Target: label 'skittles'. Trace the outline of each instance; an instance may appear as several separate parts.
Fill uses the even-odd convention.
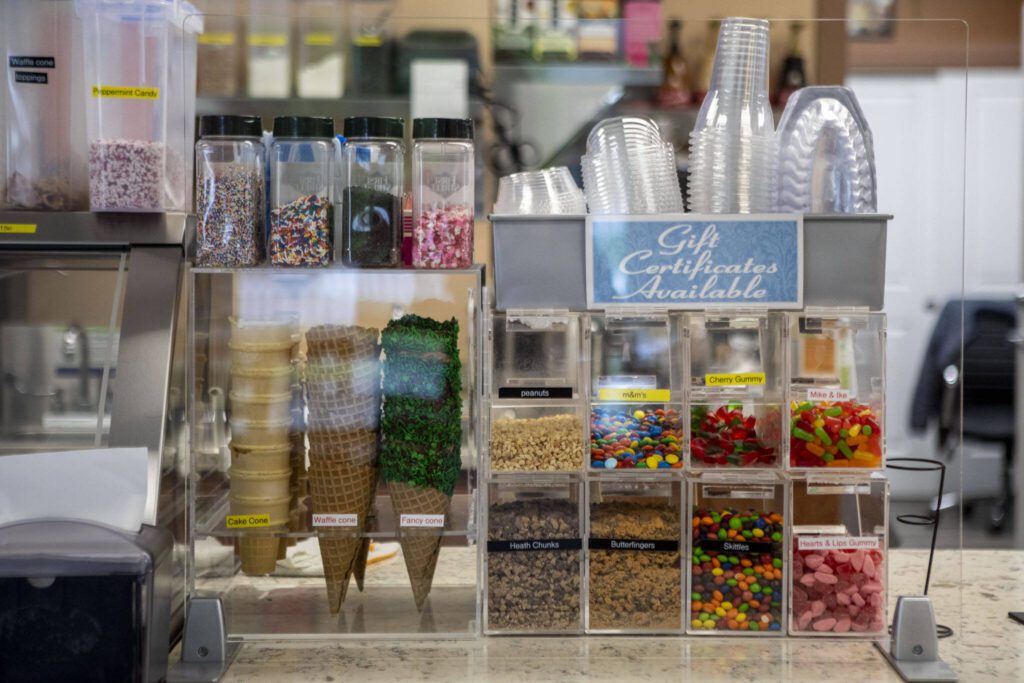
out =
[[[235,34],[230,32],[212,32],[200,34],[197,39],[198,44],[216,46],[230,46],[235,44],[236,40]]]
[[[654,402],[658,403],[670,401],[671,392],[667,389],[638,389],[616,388],[603,388],[598,390],[598,399],[602,401],[631,401]]]
[[[14,79],[16,83],[37,84],[48,84],[48,75],[44,73],[18,71],[14,71]]]
[[[31,224],[0,223],[0,234],[35,234],[37,231],[37,224]]]
[[[619,539],[591,538],[588,542],[588,548],[592,550],[613,550],[636,551],[669,552],[677,552],[679,548],[679,541],[644,539]]]
[[[573,389],[570,387],[500,387],[498,391],[499,399],[573,399]]]
[[[701,540],[695,543],[699,548],[706,552],[750,553],[757,554],[769,554],[773,552],[773,543],[760,541],[732,540]]]
[[[796,542],[798,550],[876,550],[880,548],[880,539],[876,537],[817,536],[811,537],[797,537]]]
[[[9,56],[9,68],[16,68],[55,69],[55,57],[38,56]]]
[[[552,550],[563,551],[579,551],[582,547],[582,540],[578,539],[526,539],[507,541],[487,541],[487,550],[491,553],[548,551]]]
[[[267,47],[285,47],[288,43],[288,36],[285,34],[252,34],[248,36],[247,42],[250,46]]]
[[[336,42],[336,36],[331,33],[315,32],[313,33],[309,33],[304,36],[304,43],[308,46],[333,46]]]
[[[764,385],[766,382],[765,373],[761,372],[754,373],[739,373],[705,374],[705,385],[709,387],[718,386],[735,386]]]
[[[93,97],[125,99],[134,99],[155,100],[160,98],[160,89],[158,88],[123,86],[102,86],[94,85],[91,90]]]
[[[445,515],[436,515],[432,514],[428,515],[402,514],[400,517],[400,527],[427,528],[443,528],[445,525]]]
[[[821,401],[836,402],[844,402],[851,400],[851,391],[843,389],[813,388],[807,390],[807,400],[815,402]]]
[[[230,515],[226,516],[226,525],[228,529],[253,528],[263,528],[270,527],[270,518],[269,514],[254,514],[250,515]]]
[[[358,527],[358,514],[352,514],[314,513],[312,516],[312,525],[315,527]]]

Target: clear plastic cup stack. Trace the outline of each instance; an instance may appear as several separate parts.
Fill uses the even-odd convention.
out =
[[[535,171],[522,172],[503,177],[499,181],[498,196],[494,206],[494,213],[501,214],[534,215],[564,214],[586,214],[586,200],[567,167],[557,167]]]
[[[791,96],[781,119],[777,136],[779,148],[779,187],[778,206],[780,211],[826,213],[872,213],[876,211],[876,181],[872,135],[853,91],[848,88],[836,86],[816,86],[801,89]]]
[[[777,146],[768,89],[769,43],[769,24],[765,19],[727,18],[721,23],[710,88],[703,103],[691,135],[690,169],[688,197],[690,211],[702,213],[754,213],[775,211],[777,191]]]
[[[641,214],[678,213],[684,210],[676,168],[674,147],[662,139],[660,130],[654,121],[644,117],[627,116],[602,120],[592,130],[587,139],[587,153],[581,160],[584,188],[590,212],[596,214]]]

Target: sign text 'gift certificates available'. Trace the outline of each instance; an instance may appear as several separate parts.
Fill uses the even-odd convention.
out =
[[[697,309],[715,307],[790,309],[802,307],[803,271],[802,267],[803,229],[802,216],[785,214],[721,215],[678,214],[642,216],[588,216],[586,229],[588,305],[597,309],[621,306],[643,306],[665,309]]]

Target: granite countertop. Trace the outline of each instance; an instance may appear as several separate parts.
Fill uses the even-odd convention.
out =
[[[224,679],[230,682],[273,683],[357,680],[366,683],[381,681],[471,681],[475,682],[685,680],[708,682],[756,680],[814,681],[830,680],[891,681],[901,680],[869,642],[860,640],[669,637],[488,637],[458,641],[323,641],[246,643]],[[1006,618],[1007,610],[1024,610],[1024,551],[940,551],[936,558],[931,589],[938,620],[954,629],[956,635],[940,642],[940,654],[960,675],[962,681],[1024,681],[1024,627]],[[925,551],[891,551],[890,596],[920,593],[927,559]]]

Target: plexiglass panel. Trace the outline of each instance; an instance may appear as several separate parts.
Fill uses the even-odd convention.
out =
[[[0,370],[2,377],[0,388],[0,454],[92,448],[107,444],[116,375],[118,343],[128,257],[119,253],[63,254],[30,253],[0,254]]]
[[[481,271],[308,271],[269,269],[234,271],[196,269],[193,280],[191,361],[192,365],[194,584],[198,591],[214,591],[224,598],[231,638],[407,634],[469,636],[477,632],[476,508],[479,340]]]

